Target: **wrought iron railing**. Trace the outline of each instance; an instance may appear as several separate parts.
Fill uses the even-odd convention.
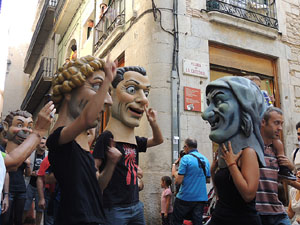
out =
[[[55,58],[51,58],[45,57],[41,60],[40,65],[40,66],[33,81],[32,81],[29,89],[27,92],[26,96],[23,101],[21,107],[21,109],[24,109],[27,105],[31,97],[36,90],[37,87],[39,83],[42,78],[52,78],[54,75],[54,64],[56,59]],[[47,91],[49,90],[45,90],[45,92]]]
[[[33,48],[35,44],[36,40],[41,28],[41,26],[45,18],[46,14],[47,11],[49,7],[56,7],[57,3],[58,0],[45,0],[45,2],[41,11],[39,19],[34,31],[34,33],[31,40],[30,46],[29,46],[25,60],[25,63],[26,65],[31,54]]]
[[[276,9],[275,0],[207,0],[207,11],[216,11],[227,14],[247,20],[253,22],[269,27],[276,29],[278,29],[278,23],[276,13]]]
[[[121,26],[125,24],[125,0],[113,0],[103,15],[100,15],[100,19],[96,26],[95,27],[95,41],[94,52],[96,52],[103,43],[117,26]]]

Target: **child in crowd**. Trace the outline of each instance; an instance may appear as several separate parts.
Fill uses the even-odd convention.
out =
[[[162,221],[162,225],[168,225],[172,224],[171,220],[173,209],[171,201],[172,195],[171,189],[170,189],[172,182],[171,178],[168,176],[163,176],[161,179],[161,188],[163,188],[164,189],[161,196],[161,211]]]

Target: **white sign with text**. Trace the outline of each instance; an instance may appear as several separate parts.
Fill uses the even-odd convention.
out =
[[[196,76],[204,78],[208,78],[209,72],[209,64],[207,63],[203,63],[195,61],[184,59],[183,60],[183,74],[188,75]]]

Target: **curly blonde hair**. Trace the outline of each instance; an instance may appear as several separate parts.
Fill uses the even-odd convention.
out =
[[[62,102],[64,94],[70,92],[74,89],[83,85],[88,77],[90,77],[94,72],[99,70],[103,70],[105,63],[105,61],[99,58],[94,57],[90,55],[76,59],[75,61],[71,60],[70,62],[65,64],[63,67],[59,68],[56,76],[52,80],[52,94],[51,99],[58,108],[61,102]]]

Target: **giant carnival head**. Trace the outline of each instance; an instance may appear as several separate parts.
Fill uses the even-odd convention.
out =
[[[148,106],[149,103],[147,98],[150,90],[150,83],[148,77],[144,68],[136,66],[132,67],[122,67],[117,69],[117,73],[115,78],[112,83],[113,88],[112,91],[112,97],[113,103],[111,111],[111,116],[116,119],[122,122],[126,126],[134,128],[139,126],[140,120],[144,112],[145,106]]]
[[[63,67],[59,68],[58,73],[53,79],[52,84],[52,99],[58,111],[62,105],[66,104],[69,116],[73,119],[77,118],[80,114],[85,106],[91,98],[97,91],[101,86],[105,78],[105,74],[103,69],[105,64],[104,60],[91,56],[87,56],[76,59],[75,61],[71,60],[69,63],[65,63]],[[111,97],[107,93],[106,103],[111,103]]]
[[[20,110],[16,110],[9,113],[6,117],[3,122],[3,136],[8,142],[12,142],[18,145],[20,145],[28,136],[32,131],[33,129],[33,121],[32,116],[29,112]]]
[[[262,117],[266,109],[263,96],[257,85],[248,79],[241,77],[232,76],[221,78],[209,83],[206,89],[206,97],[208,106],[202,115],[203,119],[208,121],[211,126],[211,131],[208,137],[214,142],[220,144],[231,141],[234,153],[237,153],[247,147],[253,148],[256,152],[259,158],[260,163],[263,165],[265,164],[263,153],[264,145],[263,140],[260,134],[260,126]]]

